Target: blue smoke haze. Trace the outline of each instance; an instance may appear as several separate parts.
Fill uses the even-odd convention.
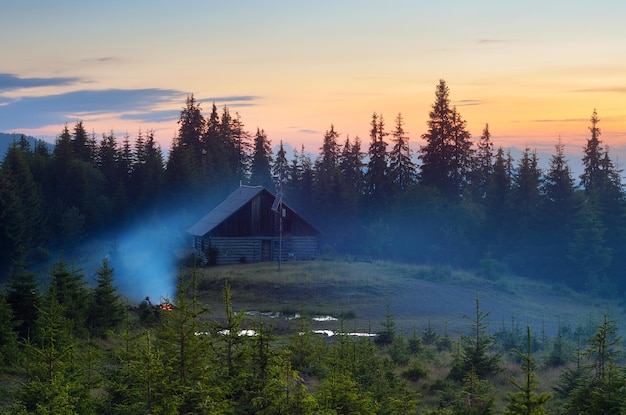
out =
[[[172,240],[169,240],[170,232],[166,231],[159,232],[145,227],[140,226],[125,231],[117,237],[114,243],[115,247],[110,258],[115,271],[115,282],[120,292],[132,302],[138,302],[149,296],[153,302],[159,302],[163,299],[172,299],[176,293],[175,288],[178,269],[176,262],[176,247]]]
[[[121,227],[101,236],[91,245],[89,259],[91,272],[85,274],[96,276],[95,271],[102,263],[102,259],[107,256],[114,271],[115,284],[119,291],[123,295],[132,303],[139,303],[149,296],[154,304],[166,299],[173,300],[176,294],[176,283],[181,261],[191,254],[192,239],[186,230],[219,203],[225,195],[217,193],[212,193],[199,202],[191,204],[196,208],[191,208],[183,202],[190,199],[187,195],[182,194],[177,197],[172,198],[173,202],[162,205],[152,210],[153,214],[146,213],[145,219],[136,221],[130,226]],[[98,251],[101,255],[93,255]]]
[[[176,279],[180,271],[179,264],[182,258],[190,253],[191,237],[185,233],[190,219],[184,212],[173,212],[166,217],[152,218],[137,222],[132,225],[114,230],[82,244],[78,261],[90,284],[95,284],[96,271],[102,264],[104,257],[108,258],[110,266],[114,268],[114,283],[120,293],[131,303],[139,303],[148,296],[155,304],[165,299],[172,300],[176,294]]]

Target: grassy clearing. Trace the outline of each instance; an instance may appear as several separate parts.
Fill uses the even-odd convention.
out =
[[[484,309],[489,313],[494,331],[514,320],[523,327],[528,323],[535,333],[544,330],[549,334],[554,333],[559,325],[570,325],[573,329],[582,322],[599,319],[603,313],[608,313],[620,323],[624,322],[622,307],[615,302],[593,298],[573,292],[561,286],[510,276],[487,279],[468,271],[455,270],[449,267],[437,267],[386,262],[324,261],[283,262],[279,271],[276,263],[241,264],[200,269],[198,276],[199,298],[213,310],[214,316],[221,317],[223,307],[222,289],[226,281],[230,285],[234,310],[241,310],[295,314],[344,316],[346,329],[359,331],[376,330],[388,311],[392,313],[401,332],[411,333],[432,324],[439,331],[448,330],[453,337],[466,329],[467,321],[462,315],[471,314],[475,298],[479,298]],[[340,323],[328,323],[324,327],[335,329]]]

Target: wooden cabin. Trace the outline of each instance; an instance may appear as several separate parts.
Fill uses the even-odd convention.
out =
[[[282,201],[282,194],[275,195],[262,186],[241,186],[233,192],[221,203],[187,230],[193,238],[193,251],[203,264],[215,265],[266,261],[315,259],[317,255],[319,231]]]

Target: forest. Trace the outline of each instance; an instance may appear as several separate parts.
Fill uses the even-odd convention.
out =
[[[283,190],[285,201],[324,232],[323,254],[352,255],[470,268],[491,264],[491,268],[547,281],[558,281],[578,290],[590,290],[605,295],[623,292],[626,287],[622,274],[626,264],[626,209],[620,170],[601,139],[600,120],[594,109],[590,118],[589,137],[581,155],[584,170],[579,178],[573,177],[561,143],[557,141],[547,169],[542,172],[536,151],[527,147],[518,160],[492,142],[488,124],[474,142],[459,111],[451,105],[449,88],[443,79],[438,83],[421,148],[413,155],[400,113],[389,129],[382,115],[373,113],[368,148],[358,137],[341,139],[333,124],[324,134],[318,154],[313,158],[303,147],[288,155],[280,141],[275,155],[270,140],[261,128],[254,135],[247,132],[239,115],[213,107],[208,117],[191,95],[180,113],[178,136],[174,138],[166,160],[151,131],[139,131],[136,137],[116,137],[114,131],[103,135],[99,141],[79,120],[71,130],[67,125],[59,135],[51,154],[43,143],[33,146],[21,138],[8,150],[0,169],[0,280],[6,280],[13,267],[52,259],[106,230],[121,229],[143,219],[164,220],[169,211],[184,211],[189,215],[187,227],[241,184],[263,185],[272,191]]]
[[[207,117],[191,94],[180,112],[179,129],[166,158],[150,130],[119,138],[111,131],[98,138],[80,121],[60,132],[52,152],[41,142],[32,148],[24,136],[10,147],[0,166],[0,281],[4,282],[0,305],[0,357],[3,361],[1,402],[4,413],[70,414],[109,413],[313,414],[496,413],[491,380],[502,368],[502,354],[514,349],[524,376],[503,405],[506,414],[545,413],[544,404],[554,413],[626,413],[623,395],[626,379],[618,359],[621,350],[616,323],[608,316],[587,333],[560,333],[543,350],[562,373],[552,397],[536,389],[534,353],[539,350],[529,329],[524,341],[498,348],[478,300],[470,329],[474,335],[453,339],[442,333],[420,333],[408,338],[395,333],[391,315],[376,339],[341,338],[328,342],[307,335],[277,336],[260,321],[254,337],[237,336],[241,317],[230,308],[230,289],[224,286],[224,305],[229,319],[219,324],[203,318],[206,310],[194,300],[197,270],[181,268],[172,312],[166,312],[146,301],[126,306],[114,283],[127,277],[101,257],[94,281],[90,284],[72,256],[90,238],[146,220],[156,228],[174,210],[193,223],[198,205],[206,212],[241,183],[283,190],[285,201],[325,233],[320,257],[350,256],[478,270],[493,280],[512,273],[587,292],[600,298],[620,296],[625,290],[626,209],[620,170],[602,140],[597,111],[591,112],[588,139],[582,153],[583,173],[574,178],[559,140],[545,172],[540,169],[536,151],[527,147],[518,160],[492,142],[488,124],[474,142],[460,113],[451,103],[449,86],[440,79],[417,154],[413,154],[400,112],[389,129],[382,114],[372,114],[368,144],[358,137],[341,139],[333,124],[329,127],[314,158],[302,147],[288,156],[281,141],[275,154],[263,128],[249,134],[239,115],[213,105]],[[444,359],[451,374],[427,393],[441,397],[436,405],[420,403],[427,398],[413,383],[427,374],[426,363]]]

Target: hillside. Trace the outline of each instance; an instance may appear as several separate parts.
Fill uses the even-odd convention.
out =
[[[416,328],[419,332],[429,324],[442,332],[445,328],[452,336],[466,330],[470,322],[462,316],[472,314],[476,298],[480,299],[481,308],[490,313],[491,330],[497,330],[504,326],[508,328],[513,324],[523,327],[528,324],[535,333],[543,332],[552,338],[559,325],[570,326],[572,330],[585,325],[595,326],[605,313],[609,313],[623,329],[625,320],[623,308],[615,301],[602,299],[571,291],[564,287],[512,276],[503,276],[494,281],[485,279],[472,273],[447,268],[376,262],[311,261],[285,263],[279,273],[275,264],[245,264],[204,269],[199,279],[200,298],[210,306],[216,316],[222,315],[221,289],[227,280],[231,288],[235,310],[267,312],[282,312],[285,317],[301,312],[311,315],[345,316],[344,329],[351,331],[365,332],[378,329],[388,310],[392,314],[399,329],[410,335]],[[316,329],[339,329],[340,321],[314,322]],[[288,327],[285,318],[277,318],[276,327]]]
[[[0,133],[0,161],[5,157],[6,152],[12,143],[19,141],[21,134],[19,133]],[[36,142],[40,140],[30,136],[26,137],[32,148],[34,148]],[[49,151],[52,151],[54,147],[52,144],[47,143],[48,145]]]

